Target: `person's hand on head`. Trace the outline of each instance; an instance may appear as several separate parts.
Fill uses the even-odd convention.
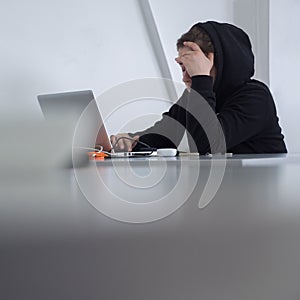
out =
[[[210,53],[206,56],[199,46],[199,45],[193,42],[184,42],[184,47],[179,48],[178,51],[179,56],[174,60],[181,65],[183,71],[187,72],[190,77],[198,75],[207,75],[209,76],[213,66],[214,60],[214,54]],[[182,81],[185,81],[184,77]]]
[[[110,136],[110,139],[114,150],[117,151],[132,151],[132,149],[136,146],[138,139],[139,141],[139,136],[137,135],[133,137],[129,136],[129,134],[127,133],[118,133],[120,134]]]

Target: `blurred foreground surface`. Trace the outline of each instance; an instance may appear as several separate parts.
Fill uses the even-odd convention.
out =
[[[298,155],[285,158],[236,157],[228,161],[221,186],[212,202],[204,209],[198,209],[199,195],[203,189],[209,173],[209,162],[200,163],[201,167],[196,187],[185,204],[171,215],[159,221],[145,224],[132,224],[119,222],[109,218],[97,211],[87,200],[79,189],[73,169],[65,166],[65,150],[70,146],[62,147],[61,153],[54,144],[50,157],[44,152],[50,148],[49,138],[36,138],[37,132],[42,131],[34,127],[28,135],[14,133],[19,138],[7,143],[13,134],[2,139],[7,144],[1,145],[0,230],[0,299],[7,299],[153,299],[273,299],[299,299],[300,295],[300,187],[299,182],[300,160]],[[196,158],[168,160],[164,166],[157,160],[151,164],[152,172],[164,172],[164,176],[158,184],[142,189],[127,186],[121,181],[112,162],[106,161],[97,165],[99,175],[110,189],[116,194],[134,202],[153,201],[167,193],[176,185],[181,172],[186,170],[192,174]],[[129,166],[121,160],[117,162],[119,174],[128,172],[128,168],[140,176],[148,176],[151,171],[149,161],[136,159],[131,161]],[[191,188],[187,179],[182,186],[183,191]],[[92,166],[82,164],[81,169],[87,171]]]

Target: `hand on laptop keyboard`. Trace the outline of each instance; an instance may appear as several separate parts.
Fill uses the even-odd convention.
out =
[[[116,151],[132,151],[132,150],[135,146],[137,143],[139,139],[139,136],[136,136],[132,137],[128,135],[130,134],[124,133],[120,133],[116,135],[111,135],[110,138],[113,148]]]

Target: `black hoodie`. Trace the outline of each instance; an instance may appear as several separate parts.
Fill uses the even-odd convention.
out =
[[[237,154],[252,153],[283,153],[287,152],[279,124],[275,106],[271,93],[265,84],[251,78],[254,74],[254,58],[249,38],[245,32],[235,26],[230,24],[209,21],[204,23],[198,23],[193,26],[202,27],[210,36],[215,48],[214,59],[217,75],[214,82],[212,77],[202,75],[192,76],[192,89],[190,93],[186,90],[177,102],[164,114],[162,119],[146,130],[135,134],[140,135],[140,140],[156,148],[177,147],[181,141],[185,128],[187,131],[190,150],[204,154],[208,152],[218,152],[219,147],[211,143],[218,143],[225,136],[225,151]],[[207,121],[207,102],[215,113],[219,122]],[[210,123],[213,132],[208,132],[207,127]],[[223,132],[217,130],[220,125]],[[206,136],[214,135],[213,139]],[[207,134],[204,133],[203,125]],[[202,101],[206,102],[206,107]]]

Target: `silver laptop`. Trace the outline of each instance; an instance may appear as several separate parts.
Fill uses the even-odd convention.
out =
[[[40,95],[37,96],[41,109],[46,120],[55,123],[65,123],[72,128],[71,134],[73,138],[73,147],[84,150],[85,149],[91,149],[95,148],[95,145],[101,145],[104,151],[109,153],[110,157],[131,157],[151,155],[156,154],[151,151],[125,152],[115,152],[112,147],[110,140],[99,110],[94,96],[92,90],[86,90],[82,91],[77,91]]]

